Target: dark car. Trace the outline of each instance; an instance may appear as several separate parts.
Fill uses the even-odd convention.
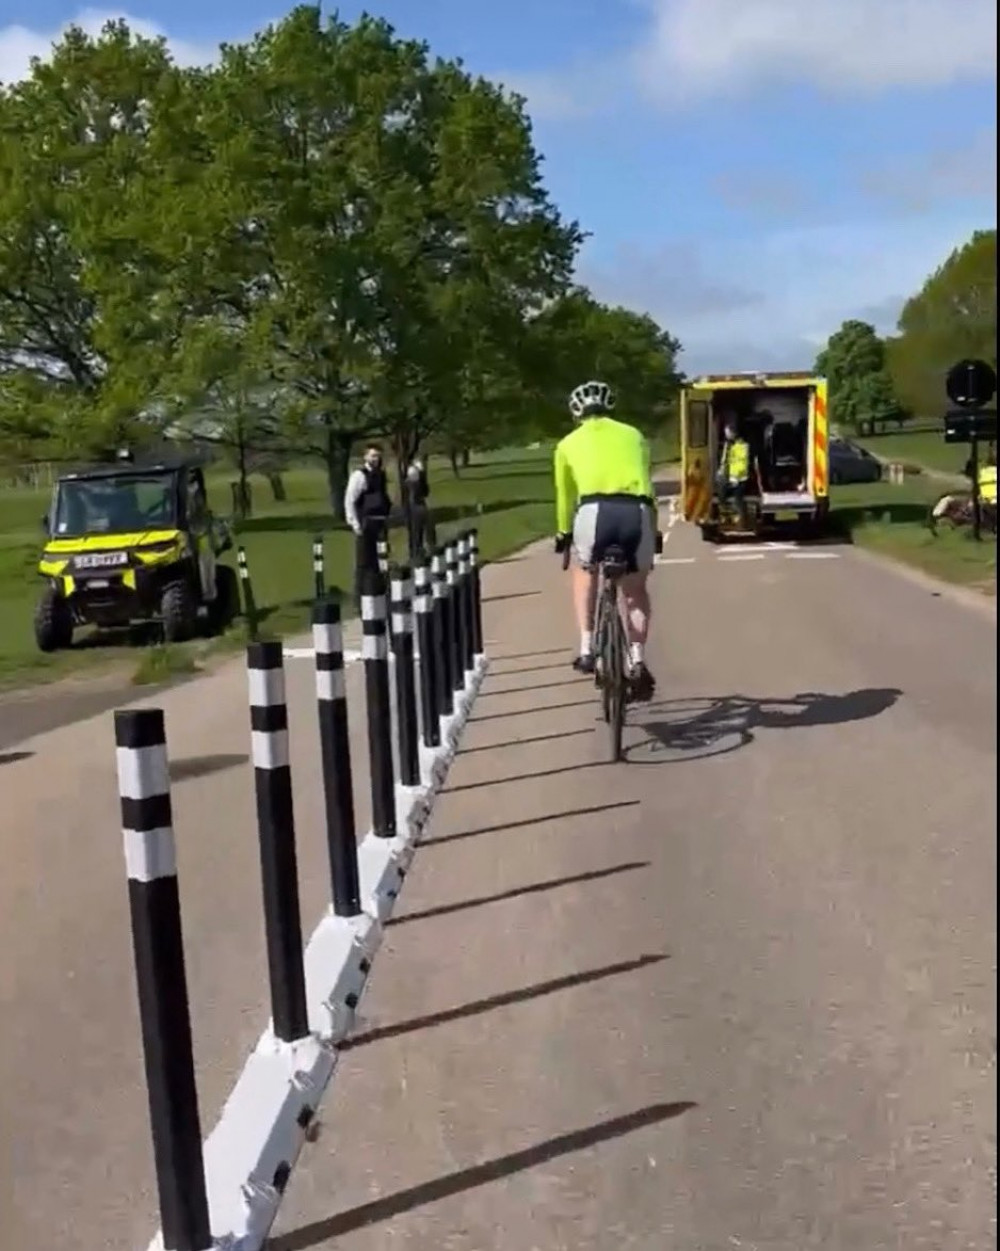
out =
[[[878,482],[882,476],[882,464],[871,452],[855,443],[835,436],[829,440],[829,476],[831,484],[841,485]]]

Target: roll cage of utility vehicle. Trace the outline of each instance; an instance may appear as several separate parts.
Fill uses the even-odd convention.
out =
[[[36,642],[43,652],[70,646],[76,626],[119,627],[139,622],[158,622],[167,642],[192,637],[202,626],[212,633],[222,632],[238,611],[238,585],[234,569],[217,561],[233,545],[229,529],[210,513],[202,467],[185,461],[147,464],[122,463],[67,473],[58,479],[43,525],[48,536],[37,569],[48,583],[35,611]]]

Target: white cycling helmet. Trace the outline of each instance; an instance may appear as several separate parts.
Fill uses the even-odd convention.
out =
[[[609,385],[601,381],[591,380],[576,387],[571,393],[568,401],[570,410],[574,417],[578,419],[610,412],[615,407],[615,396]]]

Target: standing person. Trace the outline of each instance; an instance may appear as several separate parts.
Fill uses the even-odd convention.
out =
[[[361,466],[351,473],[345,490],[344,505],[345,517],[356,537],[355,568],[354,586],[356,599],[360,608],[362,571],[378,568],[378,539],[387,534],[388,520],[392,506],[380,445],[372,443],[366,448]]]
[[[418,553],[434,544],[434,530],[427,502],[429,495],[429,480],[423,460],[417,455],[410,464],[405,474],[405,487],[407,498],[407,512],[409,547],[411,559],[416,557]]]
[[[634,699],[651,700],[656,685],[644,656],[651,612],[647,581],[655,560],[656,536],[655,503],[648,442],[636,427],[611,418],[615,398],[608,384],[592,380],[577,387],[569,398],[569,408],[578,425],[556,445],[554,460],[557,536],[556,551],[563,551],[571,538],[576,561],[572,586],[574,607],[580,632],[580,651],[572,666],[582,673],[594,672],[593,623],[600,562],[609,547],[618,546],[624,553],[628,569],[620,582],[630,649],[630,683]]]

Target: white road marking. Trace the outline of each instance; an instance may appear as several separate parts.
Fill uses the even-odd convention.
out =
[[[758,561],[766,559],[764,553],[736,553],[732,554],[722,554],[718,555],[717,560],[721,563],[730,563],[750,561]]]
[[[683,565],[696,563],[696,557],[685,557],[669,558],[658,556],[655,562],[658,565]]]
[[[284,647],[283,652],[285,659],[313,659],[316,651],[311,647]],[[344,654],[345,664],[352,664],[362,659],[361,652],[353,649],[345,649]]]
[[[824,552],[797,551],[785,553],[785,558],[792,559],[818,560],[835,559],[840,558],[840,553],[834,552]]]

